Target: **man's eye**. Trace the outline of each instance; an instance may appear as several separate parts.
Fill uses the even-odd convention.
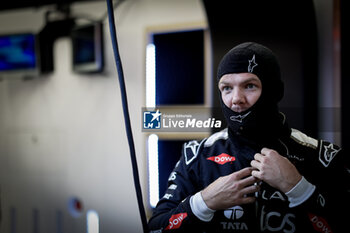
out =
[[[247,84],[246,87],[248,89],[252,89],[256,87],[256,85],[252,84]]]
[[[222,91],[230,91],[231,89],[232,88],[228,86],[224,86],[222,89]]]

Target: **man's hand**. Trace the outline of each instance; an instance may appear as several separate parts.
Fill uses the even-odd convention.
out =
[[[226,209],[236,205],[251,203],[255,201],[255,196],[248,196],[248,194],[252,194],[258,191],[259,187],[253,184],[259,180],[252,176],[251,175],[253,168],[245,168],[239,171],[238,171],[226,176],[220,177],[212,183],[206,188],[201,192],[204,201],[209,208],[213,210]]]
[[[252,176],[253,176],[267,183],[271,186],[280,190],[285,193],[289,191],[300,181],[302,177],[294,165],[286,158],[282,156],[274,150],[263,148],[260,153],[255,154],[254,158],[251,162],[251,166],[257,170],[252,170]]]

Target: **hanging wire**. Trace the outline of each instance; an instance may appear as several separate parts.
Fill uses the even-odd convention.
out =
[[[116,31],[114,15],[114,7],[111,0],[107,0],[108,14],[110,32],[113,48],[116,66],[118,74],[119,81],[121,93],[125,125],[127,137],[128,141],[133,172],[134,182],[137,198],[140,216],[141,218],[143,230],[144,233],[148,232],[148,229],[146,216],[142,198],[142,193],[139,178],[137,163],[135,150],[129,114],[127,96],[123,71],[122,64],[119,52]]]

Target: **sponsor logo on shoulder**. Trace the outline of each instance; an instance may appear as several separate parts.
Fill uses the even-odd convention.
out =
[[[320,149],[319,154],[319,159],[322,164],[327,168],[336,155],[341,149],[337,146],[331,143],[325,141],[321,141]]]
[[[172,215],[170,219],[169,220],[169,225],[164,229],[167,230],[171,230],[180,228],[181,225],[183,221],[187,216],[187,213],[180,213],[178,214]]]
[[[184,148],[185,161],[186,165],[188,165],[196,158],[198,154],[198,150],[199,150],[201,144],[196,141],[191,141],[187,143],[185,143]]]
[[[233,156],[229,155],[225,153],[223,153],[217,156],[213,156],[206,159],[209,160],[210,160],[221,165],[225,164],[226,163],[231,162],[231,163],[237,159]]]

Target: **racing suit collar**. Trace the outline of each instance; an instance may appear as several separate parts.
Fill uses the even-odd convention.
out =
[[[222,109],[227,122],[229,134],[230,138],[236,140],[239,138],[254,145],[258,151],[263,147],[266,147],[270,144],[274,142],[278,139],[282,137],[290,135],[290,129],[286,122],[285,117],[283,113],[279,112],[277,104],[275,105],[264,105],[258,101],[257,103],[245,112],[238,113],[233,111],[229,108],[222,102]]]

